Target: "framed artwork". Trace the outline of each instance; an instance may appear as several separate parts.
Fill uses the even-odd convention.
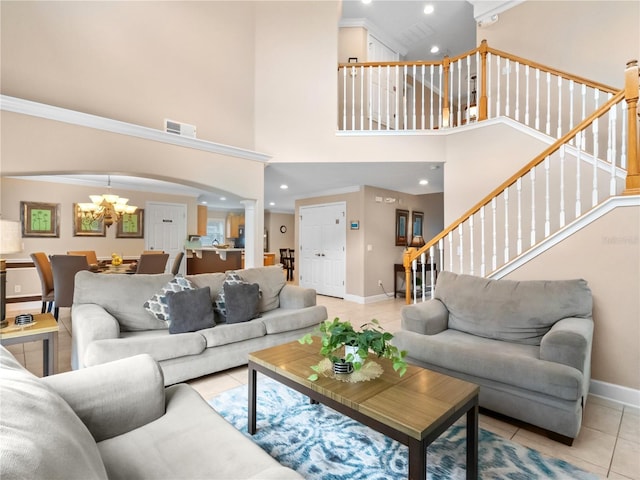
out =
[[[20,214],[22,229],[22,237],[54,237],[59,238],[59,233],[60,215],[59,217],[60,204],[52,203],[44,203],[20,201]]]
[[[414,211],[412,213],[412,236],[414,237],[419,236],[423,237],[423,228],[424,212]]]
[[[73,221],[73,236],[93,236],[106,237],[106,227],[102,217],[96,220],[89,216],[83,215],[78,203],[73,203],[73,210],[74,214]]]
[[[144,209],[139,208],[133,214],[123,214],[121,219],[117,223],[116,238],[144,238],[144,232],[143,215]]]
[[[408,232],[409,212],[408,210],[396,209],[396,219],[395,242],[395,246],[407,246],[408,242]]]

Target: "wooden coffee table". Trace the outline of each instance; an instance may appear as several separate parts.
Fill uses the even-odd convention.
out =
[[[10,318],[7,327],[0,329],[0,344],[7,345],[17,344],[40,340],[43,340],[43,376],[51,375],[55,373],[56,355],[55,342],[56,336],[59,330],[57,321],[51,313],[46,313],[42,314],[33,314],[34,322],[29,325],[15,325],[15,318]]]
[[[312,345],[303,345],[296,341],[249,354],[248,366],[249,380],[248,429],[250,434],[256,433],[256,391],[257,371],[317,401],[408,446],[409,452],[409,480],[425,480],[427,471],[427,447],[449,427],[465,414],[467,425],[467,459],[466,473],[467,479],[476,479],[478,471],[478,397],[479,389],[477,385],[415,366],[409,366],[405,375],[401,377],[394,371],[390,362],[384,359],[374,359],[384,368],[384,373],[374,380],[357,383],[349,383],[323,376],[313,383],[306,378],[312,373],[310,366],[318,363],[323,358],[318,354],[319,342],[317,338]]]

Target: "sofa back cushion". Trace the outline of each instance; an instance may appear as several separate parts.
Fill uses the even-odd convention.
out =
[[[4,347],[0,347],[0,389],[2,393],[2,415],[0,415],[0,479],[61,479],[66,478],[107,479],[107,474],[95,441],[88,429],[62,397],[21,366]]]
[[[77,273],[75,280],[74,304],[82,304],[91,303],[100,305],[118,320],[122,331],[132,331],[162,329],[168,329],[168,323],[157,318],[145,309],[144,304],[173,278],[173,274],[160,274],[156,275],[136,274],[132,275],[116,274],[111,275],[94,273],[85,271]]]
[[[449,312],[448,327],[457,330],[484,337],[531,345],[539,345],[542,338],[555,322],[561,319],[571,317],[581,317],[588,318],[592,316],[592,296],[586,281],[581,279],[568,280],[528,281],[495,280],[443,271],[439,273],[434,297],[443,303]]]
[[[279,297],[280,292],[286,283],[286,279],[281,266],[268,266],[264,267],[249,268],[242,270],[238,270],[237,272],[243,280],[249,283],[258,283],[261,296],[258,309],[260,313],[270,311],[280,306]]]

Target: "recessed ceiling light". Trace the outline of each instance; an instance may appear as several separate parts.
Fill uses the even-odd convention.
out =
[[[282,184],[281,186],[280,184],[280,189],[286,190],[287,188],[288,190],[288,185],[284,184]]]
[[[439,48],[439,47],[434,45],[430,50],[430,52],[436,54],[434,53],[438,53],[440,49]]]
[[[270,202],[269,205],[271,206],[275,206],[275,202]]]
[[[222,201],[226,201],[226,197],[220,197],[221,202]]]
[[[362,0],[362,3],[365,4],[370,4],[372,0]]]
[[[434,6],[432,5],[426,5],[423,10],[425,14],[432,14],[434,11]]]
[[[201,201],[201,204],[206,205],[207,203],[207,201]]]
[[[428,180],[424,179],[421,179],[419,182],[420,185],[427,185],[429,183]]]

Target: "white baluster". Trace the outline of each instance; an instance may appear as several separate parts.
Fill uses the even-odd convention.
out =
[[[535,129],[539,131],[540,129],[540,70],[536,68],[536,99],[535,103],[536,108],[535,119]]]
[[[609,120],[608,151],[607,155],[611,170],[610,187],[610,195],[615,197],[617,188],[616,187],[616,160],[615,162],[616,154],[616,114],[617,112],[615,104],[609,111]]]
[[[496,212],[497,206],[496,196],[491,200],[492,214],[492,271],[496,271],[497,266],[497,214]]]
[[[545,176],[545,239],[550,235],[550,159],[548,155],[544,160]]]
[[[390,83],[391,73],[390,67],[391,66],[387,65],[387,73],[386,80],[387,84],[386,93],[386,105],[387,103],[386,112],[386,130],[390,129],[390,107],[391,109],[390,100],[390,94],[391,87]]]
[[[530,101],[529,97],[530,77],[530,69],[529,65],[525,65],[525,125],[530,126]]]
[[[456,117],[457,121],[457,125],[460,126],[462,117],[461,115],[462,105],[461,97],[462,93],[461,83],[462,69],[462,63],[460,59],[457,63],[458,63],[458,99]]]
[[[421,294],[423,303],[426,299],[426,253],[424,252],[420,254],[421,266],[421,279],[422,289]]]
[[[365,103],[364,98],[364,92],[365,90],[364,85],[364,81],[365,73],[364,66],[360,66],[360,123],[360,130],[364,130],[364,114],[365,116],[364,107]]]
[[[536,176],[536,170],[535,166],[530,169],[531,193],[531,225],[530,242],[530,246],[534,246],[536,243],[536,210],[535,208],[536,204],[535,200]]]
[[[451,231],[447,236],[448,236],[449,246],[449,271],[453,271],[453,236]]]
[[[400,80],[400,72],[399,67],[397,64],[394,69],[394,78],[395,80],[394,85],[395,89],[394,93],[395,101],[395,130],[397,131],[399,130],[400,116],[400,111],[399,111],[401,103],[399,101],[399,95],[404,95],[404,93],[398,91],[398,88]]]
[[[421,87],[422,91],[421,98],[421,129],[426,131],[425,118],[426,118],[425,111],[425,65],[423,64],[421,68]],[[433,85],[431,83],[431,89],[433,89]]]
[[[430,277],[430,298],[433,298],[435,287],[435,275],[436,267],[434,257],[435,259],[435,247],[432,245],[429,250]]]
[[[547,93],[547,98],[546,113],[547,111],[546,120],[546,127],[545,131],[547,135],[550,135],[550,127],[551,105],[551,100],[550,96],[551,96],[550,88],[551,82],[550,78],[550,74],[548,71],[546,75]]]
[[[501,116],[501,80],[502,74],[501,76],[500,58],[502,57],[496,56],[496,75],[497,79],[496,100],[496,117]]]
[[[368,85],[369,83],[367,99],[368,97],[368,104],[369,131],[373,130],[373,94],[374,96],[373,87],[373,77],[374,73],[371,66],[367,71],[368,73]]]
[[[357,70],[353,65],[350,69],[351,81],[351,100],[352,98],[351,105],[351,130],[356,130],[355,109],[356,111],[356,93],[355,82],[357,75]]]
[[[433,79],[434,71],[434,65],[431,65],[430,68],[430,108],[429,125],[429,129],[434,129],[434,117],[433,113],[434,109],[434,99],[433,101],[434,91]],[[427,128],[425,126],[424,105],[423,108],[423,128]],[[424,101],[424,94],[423,96],[423,103]],[[424,71],[424,65],[423,68]]]
[[[574,125],[574,100],[575,102],[574,95],[575,95],[574,88],[574,81],[570,80],[569,84],[570,106],[570,113],[569,130],[573,129]],[[575,145],[575,137],[569,142],[573,145]]]
[[[565,173],[565,144],[561,145],[559,150],[560,160],[560,211],[559,224],[560,228],[564,227],[565,223],[565,181],[564,177]]]
[[[583,131],[579,131],[575,138],[576,140],[576,191],[575,214],[575,218],[577,218],[581,215],[582,211],[581,206],[581,171],[582,161],[581,157],[582,151],[582,147]]]
[[[402,95],[403,122],[403,130],[407,130],[408,117],[407,104],[407,75],[408,77],[407,69],[407,65],[403,65],[403,88],[401,93]]]
[[[443,97],[441,93],[438,96],[439,101],[438,118],[438,124],[441,129],[443,126],[443,119],[442,115],[443,109]],[[442,92],[443,74],[443,66],[439,64],[438,69],[438,80],[440,92]]]
[[[485,247],[486,249],[485,242],[485,206],[483,205],[480,209],[481,234],[481,257],[480,272],[480,276],[484,277],[486,274],[486,268]]]
[[[464,268],[463,266],[464,260],[463,235],[463,233],[462,224],[459,224],[458,227],[459,252],[459,273],[464,273]]]
[[[416,273],[417,269],[417,259],[414,259],[411,263],[412,272],[413,300],[413,304],[417,303],[417,277]]]
[[[382,126],[382,121],[381,114],[382,116],[382,111],[381,84],[382,86],[381,79],[381,70],[382,70],[381,66],[377,66],[378,76],[378,89],[377,87],[378,93],[378,112],[377,129],[380,130]]]
[[[472,214],[469,218],[469,242],[470,246],[469,251],[469,256],[470,274],[474,276],[474,217]]]
[[[505,65],[506,73],[506,89],[505,110],[505,114],[508,118],[509,117],[510,113],[510,72],[511,68],[510,65],[510,61],[507,57],[506,62],[506,67]]]
[[[509,204],[509,186],[504,191],[504,237],[504,243],[505,241],[504,250],[504,263],[507,263],[509,260],[509,208],[508,210]]]
[[[342,130],[346,131],[347,129],[347,86],[346,88],[347,82],[347,68],[343,67],[342,72],[343,70],[343,121]]]
[[[517,200],[517,237],[516,250],[518,256],[522,253],[522,200],[521,196],[522,192],[521,177],[516,180]]]
[[[487,62],[486,60],[487,66],[487,90],[486,88],[488,98],[487,103],[487,118],[492,118],[492,100],[493,98],[491,92],[491,85],[492,85],[491,81],[492,75],[491,76],[492,71],[491,64],[492,56],[490,52],[487,55]]]
[[[621,142],[621,147],[620,168],[627,170],[627,126],[623,123],[622,127]],[[626,102],[622,102],[622,113],[621,118],[623,119],[627,118],[627,113],[628,107]]]
[[[515,109],[515,118],[519,123],[520,121],[520,110],[519,106],[520,92],[520,64],[521,63],[517,62],[515,63],[516,69],[516,94],[515,98],[516,102]]]
[[[439,256],[439,265],[441,266],[440,270],[444,270],[444,239],[441,238],[438,242]]]
[[[592,194],[592,207],[595,207],[598,203],[598,180],[597,176],[598,170],[599,148],[598,140],[599,130],[599,118],[595,118],[592,124],[593,140],[593,171]],[[594,95],[594,100],[597,106],[599,98],[599,90],[595,88]]]
[[[557,138],[560,138],[562,135],[562,77],[558,75],[558,115],[557,134]]]

